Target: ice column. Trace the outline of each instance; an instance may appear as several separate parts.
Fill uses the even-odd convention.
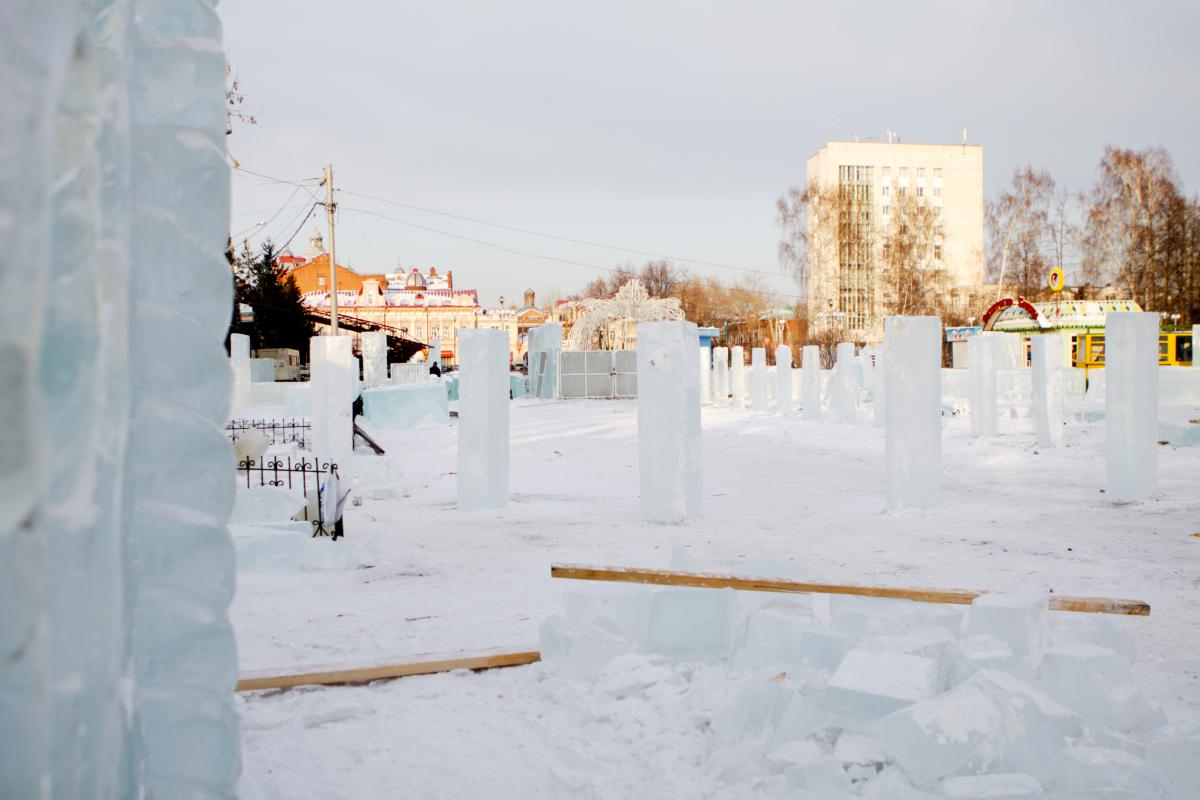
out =
[[[750,406],[757,411],[766,412],[768,403],[768,396],[767,369],[765,348],[752,348],[752,358],[749,381]]]
[[[700,394],[702,402],[709,405],[712,401],[713,394],[712,389],[713,385],[712,374],[712,352],[710,347],[706,346],[699,346],[698,351],[699,362]]]
[[[460,330],[459,339],[459,355],[460,367],[457,486],[458,509],[467,511],[500,508],[507,504],[509,497],[509,391],[508,336],[503,330],[489,329]]]
[[[731,350],[731,405],[736,408],[741,408],[745,404],[746,394],[746,375],[744,351],[743,346],[733,346]]]
[[[714,402],[719,405],[727,405],[729,393],[729,352],[727,347],[715,347],[712,354],[714,363],[713,384]]]
[[[937,317],[887,317],[885,321],[886,358],[885,363],[885,452],[888,510],[895,510],[905,507],[934,507],[940,495],[941,464],[940,321]]]
[[[431,365],[436,363],[440,370],[442,367],[442,350],[440,338],[435,338],[429,344],[429,356],[428,361]]]
[[[874,385],[873,392],[873,423],[875,427],[880,428],[885,427],[886,421],[886,365],[888,357],[885,345],[881,345],[876,348],[875,355]]]
[[[1063,438],[1063,412],[1062,337],[1054,332],[1031,336],[1031,358],[1033,403],[1037,440],[1040,447],[1061,447]]]
[[[250,340],[248,336],[243,334],[230,334],[230,363],[233,379],[232,408],[233,412],[239,412],[253,405],[252,396],[252,363],[250,351]]]
[[[387,383],[387,351],[386,334],[380,331],[361,333],[361,350],[363,361],[363,382],[366,387],[371,388]]]
[[[640,323],[637,327],[638,415],[639,472],[642,516],[649,522],[678,523],[699,512],[701,485],[701,449],[699,383],[693,353],[698,333],[696,324],[680,321]]]
[[[345,481],[350,475],[350,456],[353,451],[353,427],[352,410],[356,386],[356,378],[351,350],[351,336],[313,336],[310,341],[312,450],[317,457],[331,460],[339,466],[339,477]]]
[[[801,379],[801,391],[802,417],[807,420],[821,420],[821,385],[820,352],[819,346],[813,345],[805,345],[802,352]]]
[[[856,422],[856,412],[858,380],[855,367],[855,347],[853,343],[839,343],[837,347],[835,369],[833,377],[833,412],[835,420],[851,423]]]
[[[779,413],[788,414],[792,412],[792,357],[791,348],[786,345],[779,345],[776,350],[776,408]]]
[[[1147,498],[1157,487],[1158,385],[1158,351],[1159,315],[1155,313],[1130,313],[1108,313],[1106,319],[1105,388],[1107,451],[1107,494],[1109,501],[1134,502]]]
[[[531,329],[529,336],[529,375],[531,396],[543,399],[555,399],[557,395],[557,383],[558,361],[563,339],[563,329],[560,323],[546,323]]]
[[[1000,355],[1000,340],[997,335],[984,334],[971,337],[967,339],[968,356],[967,361],[971,423],[973,436],[995,436],[997,432],[997,365]]]

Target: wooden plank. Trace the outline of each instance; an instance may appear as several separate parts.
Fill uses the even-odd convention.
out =
[[[551,566],[551,576],[556,578],[710,588],[730,588],[747,591],[836,594],[910,600],[919,602],[953,604],[967,604],[985,592],[969,590],[871,586],[848,584],[811,583],[778,578],[752,577],[726,574],[686,572],[618,567],[555,564]],[[1096,597],[1078,597],[1047,594],[1050,610],[1148,616],[1151,608],[1144,601]]]
[[[516,651],[488,651],[483,653],[430,656],[420,660],[400,663],[383,663],[351,667],[340,666],[308,667],[291,670],[265,670],[242,673],[236,685],[237,692],[287,688],[312,685],[335,685],[366,682],[410,676],[432,674],[462,669],[475,671],[529,664],[540,660],[540,653],[535,650]]]

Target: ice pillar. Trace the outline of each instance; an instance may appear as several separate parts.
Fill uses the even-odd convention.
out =
[[[885,365],[885,452],[888,510],[895,510],[906,507],[935,507],[940,494],[941,465],[940,320],[936,317],[887,317],[885,321],[886,360]]]
[[[715,347],[712,352],[714,368],[713,373],[713,401],[719,405],[727,405],[729,393],[729,352],[727,347]]]
[[[821,420],[821,385],[820,348],[816,345],[805,345],[802,352],[801,379],[801,391],[802,417],[807,420]]]
[[[244,410],[252,405],[252,364],[250,348],[250,340],[247,335],[234,333],[230,337],[230,364],[233,378],[232,409],[235,413]]]
[[[876,348],[875,355],[874,385],[872,394],[873,402],[873,423],[876,428],[883,428],[886,424],[886,405],[887,401],[886,388],[887,383],[886,374],[886,366],[888,358],[886,346],[881,344]]]
[[[1107,451],[1107,498],[1117,502],[1134,502],[1147,498],[1157,487],[1158,389],[1158,351],[1159,315],[1155,313],[1130,313],[1108,313],[1106,319],[1105,388]]]
[[[555,399],[557,395],[557,383],[558,363],[563,337],[563,329],[560,323],[546,323],[531,329],[529,336],[528,369],[531,396],[543,399]]]
[[[967,361],[971,425],[973,436],[995,436],[997,432],[997,365],[1000,355],[1000,340],[997,335],[986,334],[974,336],[967,339],[968,356]]]
[[[387,351],[386,334],[382,331],[373,331],[360,334],[361,350],[363,361],[363,384],[369,388],[375,387],[387,383]]]
[[[318,336],[310,338],[310,369],[311,420],[314,454],[319,458],[331,460],[339,466],[339,476],[344,480],[350,476],[350,456],[353,451],[353,406],[357,381],[351,349],[352,341],[349,336]]]
[[[698,363],[700,383],[700,394],[702,403],[709,404],[713,401],[712,351],[709,346],[703,345],[698,347]]]
[[[1063,412],[1062,337],[1054,332],[1031,336],[1031,356],[1033,405],[1037,440],[1040,447],[1061,447],[1063,438]]]
[[[642,323],[637,326],[638,424],[639,472],[642,516],[649,522],[678,523],[699,512],[701,479],[701,449],[699,383],[693,355],[698,332],[696,324],[680,321]]]
[[[790,414],[792,409],[792,357],[791,348],[786,345],[779,345],[776,350],[776,410],[782,414]]]
[[[752,357],[749,381],[750,405],[755,411],[766,412],[768,403],[768,392],[767,369],[765,348],[752,348]]]
[[[741,408],[745,404],[746,392],[746,374],[744,350],[743,346],[733,346],[731,350],[731,405],[736,408]]]
[[[457,500],[460,511],[500,508],[507,504],[509,497],[509,391],[508,336],[502,329],[473,329],[460,331],[459,345],[460,381],[457,468]]]
[[[857,417],[856,411],[858,387],[858,379],[855,362],[855,347],[853,343],[839,343],[837,347],[835,369],[833,377],[832,408],[836,420],[843,422],[854,423]]]

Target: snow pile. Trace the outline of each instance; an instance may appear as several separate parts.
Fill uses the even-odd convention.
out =
[[[715,781],[771,796],[896,798],[1189,797],[1200,782],[1200,719],[1172,721],[1140,691],[1130,671],[1135,649],[1128,630],[1111,617],[1047,611],[1045,595],[984,595],[968,607],[842,596],[798,596],[688,588],[599,587],[565,594],[565,614],[549,617],[540,629],[542,659],[551,673],[592,683],[617,680],[621,672],[656,665],[671,682],[683,680],[708,733],[708,764]]]

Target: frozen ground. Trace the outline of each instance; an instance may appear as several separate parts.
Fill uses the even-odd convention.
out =
[[[882,431],[866,425],[850,426],[705,407],[703,517],[679,528],[643,524],[638,516],[634,402],[557,403],[517,402],[512,407],[512,503],[502,512],[459,513],[454,507],[454,429],[381,434],[388,457],[356,456],[356,494],[363,503],[348,510],[346,543],[360,549],[370,569],[284,574],[241,571],[233,613],[243,669],[357,662],[438,652],[536,646],[538,623],[560,609],[561,592],[572,584],[549,579],[550,562],[664,566],[679,543],[707,569],[756,571],[746,563],[762,559],[794,561],[798,572],[815,580],[1003,590],[1038,590],[1144,599],[1154,607],[1150,618],[1121,620],[1138,635],[1138,676],[1148,692],[1168,706],[1200,709],[1200,571],[1197,567],[1200,523],[1200,447],[1159,448],[1159,492],[1149,503],[1121,506],[1104,501],[1104,423],[1070,423],[1062,451],[1038,450],[1029,420],[1011,421],[994,440],[972,440],[966,417],[946,421],[943,502],[937,511],[884,514]],[[750,780],[714,781],[733,767],[710,762],[705,738],[711,698],[686,689],[705,680],[643,658],[585,684],[550,676],[540,664],[482,674],[413,678],[367,686],[295,691],[242,698],[245,797],[719,797],[758,796]],[[1200,418],[1195,408],[1166,410],[1173,419]]]

